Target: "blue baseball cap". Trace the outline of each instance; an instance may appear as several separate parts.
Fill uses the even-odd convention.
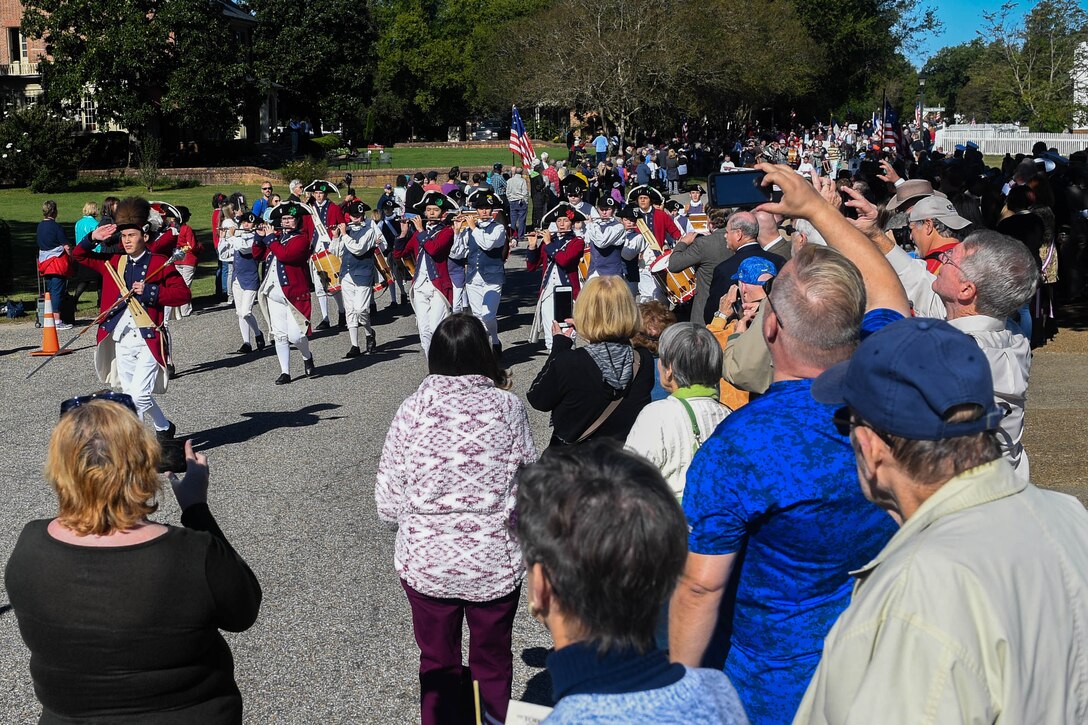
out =
[[[778,273],[774,264],[770,261],[762,257],[754,256],[745,259],[741,262],[736,273],[731,276],[731,280],[744,282],[748,284],[757,285],[764,284],[759,279],[760,276],[767,274],[774,276]]]
[[[878,431],[913,440],[938,440],[975,434],[997,428],[1004,414],[996,405],[989,363],[974,340],[944,321],[931,318],[906,318],[890,324],[865,339],[857,348],[851,359],[830,368],[813,381],[811,394],[818,402],[847,406],[859,417]],[[975,420],[950,424],[945,420],[954,407],[967,404],[980,406],[984,413]]]

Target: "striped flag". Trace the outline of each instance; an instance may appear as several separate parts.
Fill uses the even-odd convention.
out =
[[[897,113],[886,100],[885,102],[882,146],[894,150],[898,155],[902,155],[904,148],[900,135],[901,131],[899,127],[899,118]]]
[[[518,154],[521,158],[524,166],[528,168],[532,168],[532,164],[536,157],[531,141],[526,131],[524,124],[516,106],[513,106],[509,144],[509,148],[513,153]]]

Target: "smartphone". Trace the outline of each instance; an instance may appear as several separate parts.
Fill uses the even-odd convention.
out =
[[[878,161],[868,159],[861,162],[859,168],[859,174],[865,177],[874,178],[878,175],[883,174],[883,170]]]
[[[708,188],[711,206],[722,207],[737,207],[754,206],[781,199],[781,191],[769,186],[765,187],[761,185],[765,175],[762,171],[751,169],[739,169],[735,171],[711,173],[708,179]]]
[[[558,286],[553,291],[553,313],[555,321],[563,328],[570,327],[566,320],[573,317],[573,291],[571,286]]]

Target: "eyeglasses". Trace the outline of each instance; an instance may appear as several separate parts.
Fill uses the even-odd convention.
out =
[[[139,414],[131,395],[109,391],[105,391],[87,395],[75,397],[62,402],[60,408],[60,416],[74,409],[82,406],[94,400],[103,400],[112,402],[123,405],[129,409],[135,414]]]
[[[272,191],[272,187],[262,187],[261,191],[268,191],[268,192]]]
[[[838,433],[845,437],[849,437],[853,429],[859,427],[869,428],[886,444],[890,447],[893,445],[891,438],[886,434],[876,429],[870,424],[854,414],[852,410],[849,406],[843,406],[834,412],[832,419]]]
[[[775,308],[771,297],[771,293],[775,277],[772,277],[763,283],[763,287],[767,302],[771,309],[771,310],[775,315],[778,322],[778,327],[784,329],[784,325],[781,317]]]
[[[946,250],[939,253],[937,256],[938,261],[943,265],[948,265],[956,268],[962,270],[961,266],[952,261],[952,257],[951,250]]]

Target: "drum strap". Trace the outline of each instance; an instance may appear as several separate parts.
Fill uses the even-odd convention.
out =
[[[624,399],[634,383],[640,367],[640,355],[637,349],[634,352],[632,374],[632,379],[623,395],[611,401],[598,417],[583,433],[574,443],[580,443],[584,441],[603,425],[606,421],[615,411]]]

